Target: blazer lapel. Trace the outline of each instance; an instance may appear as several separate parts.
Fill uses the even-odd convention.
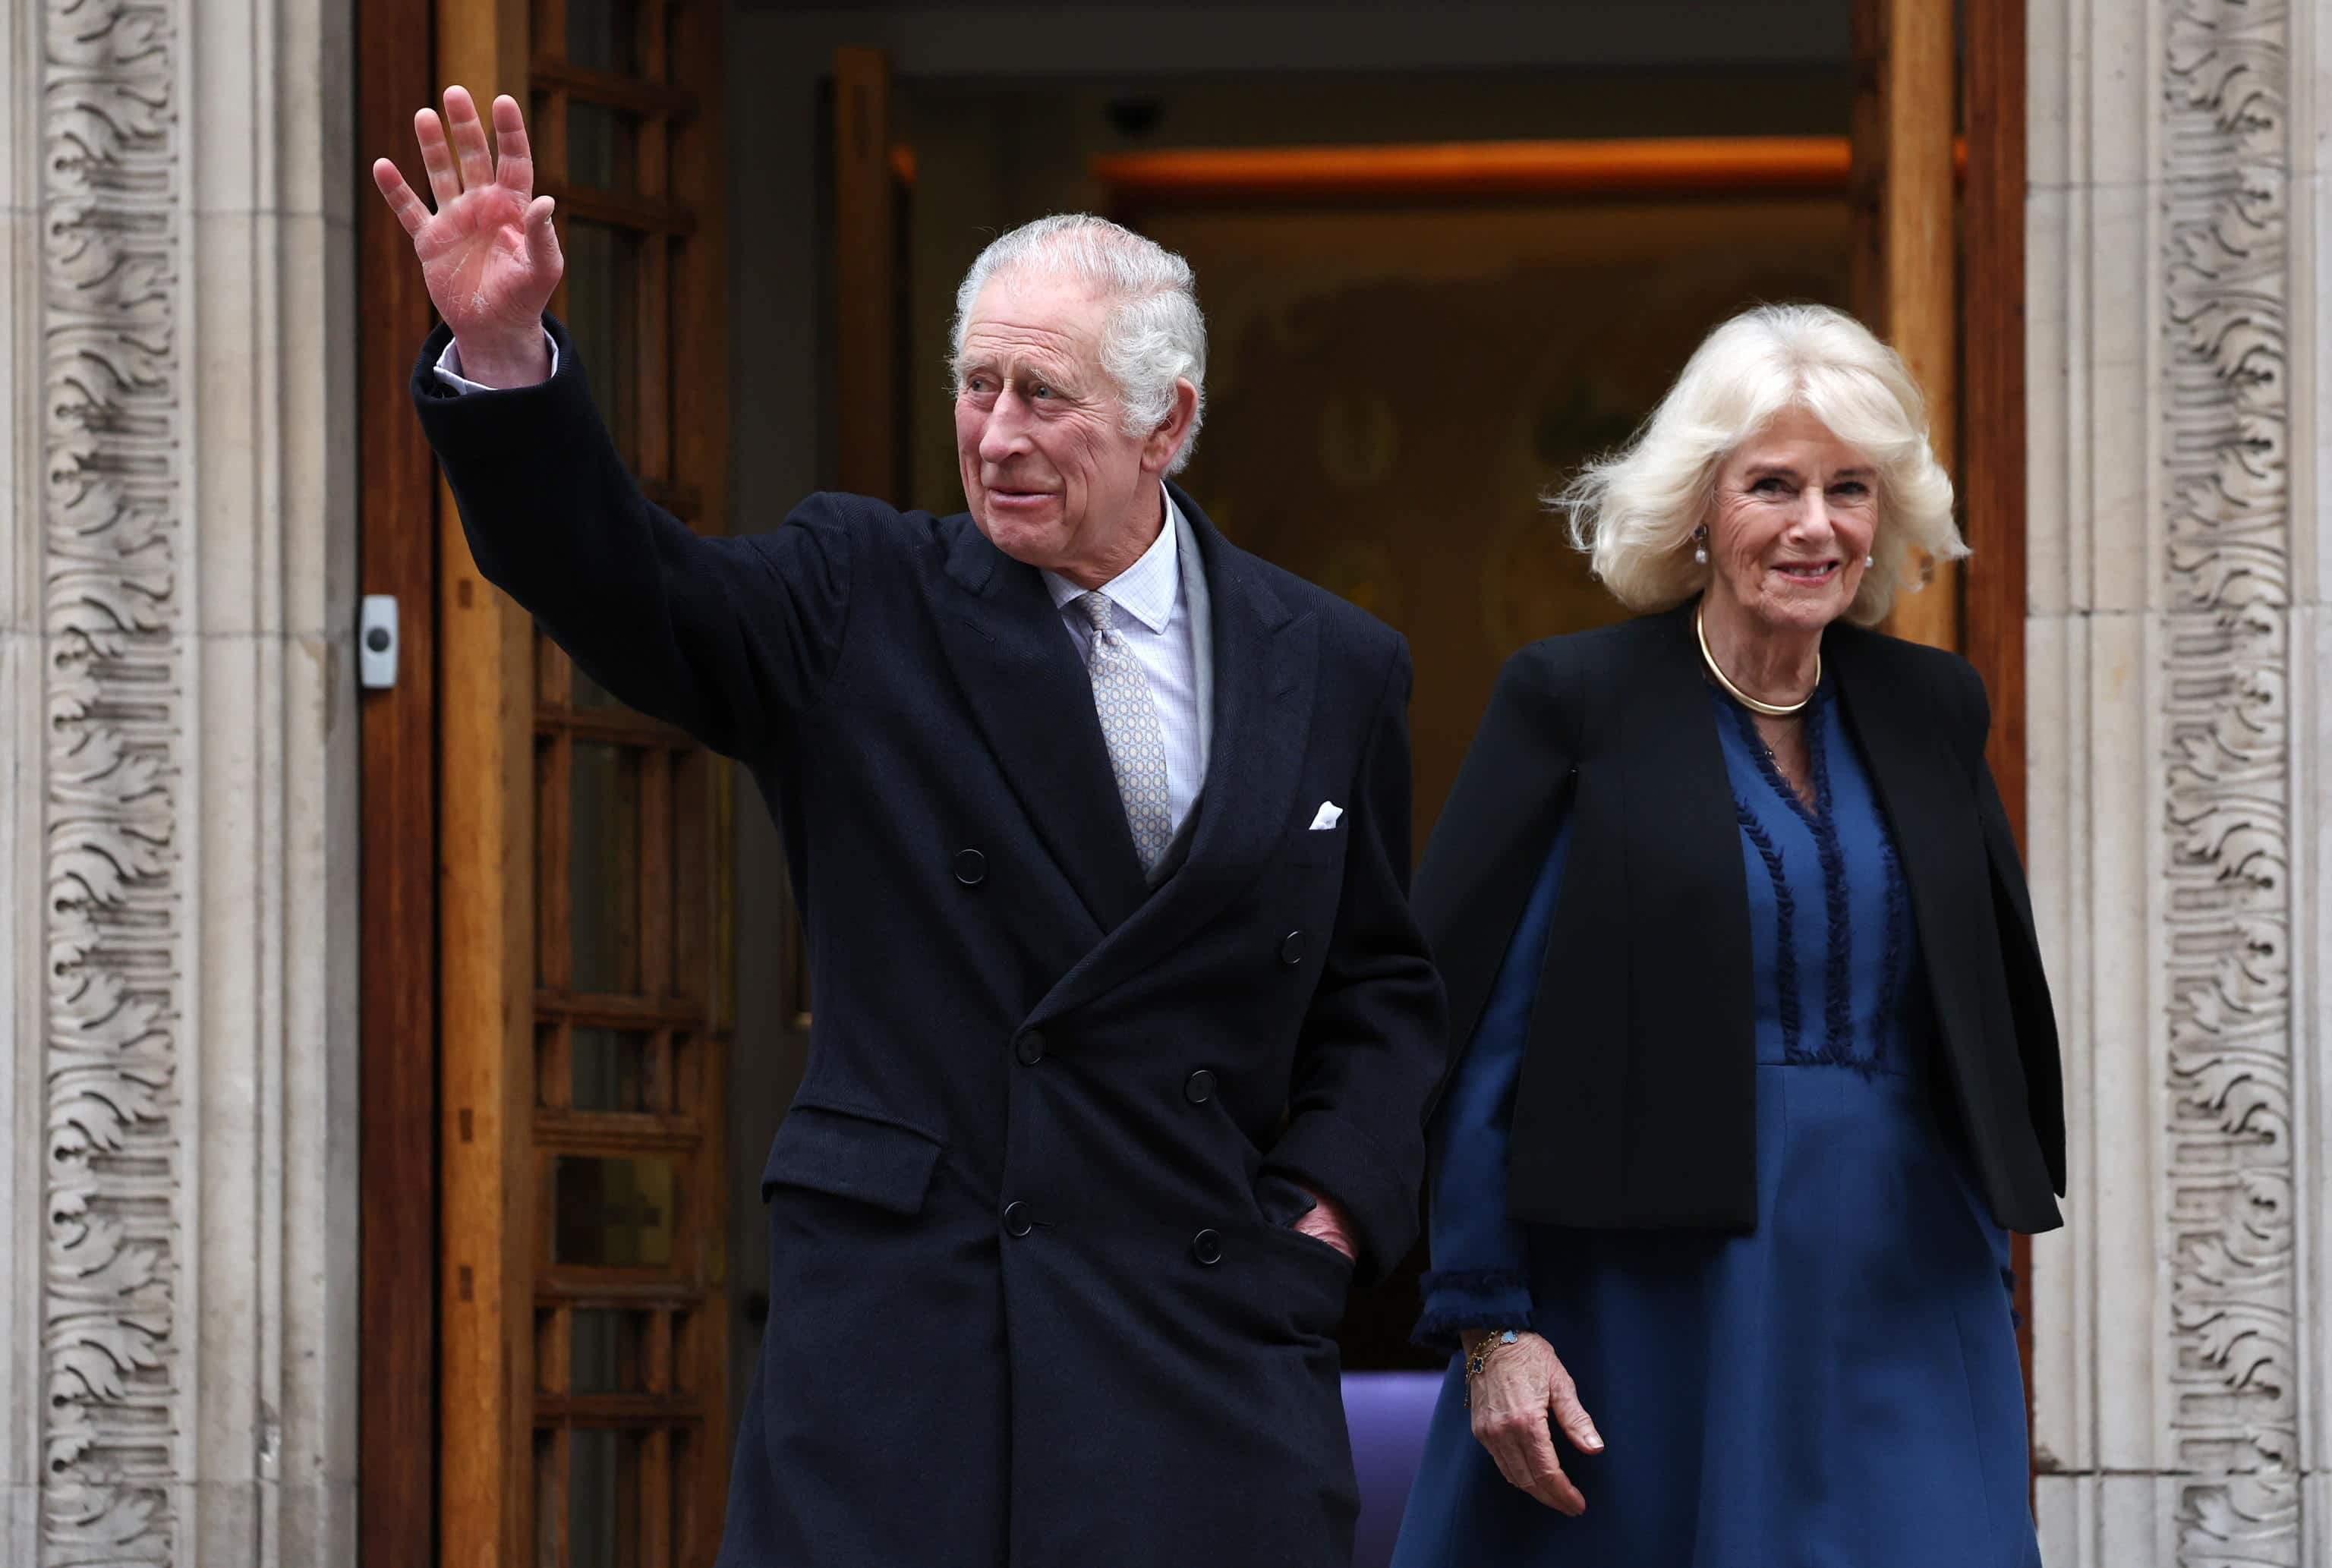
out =
[[[1825,641],[1825,655],[1836,672],[1847,719],[1859,742],[1907,884],[1921,943],[1946,1035],[1972,1038],[1973,1024],[1960,1016],[1967,988],[1958,974],[1962,956],[1992,921],[1984,847],[1965,776],[1944,735],[1913,718],[1924,712],[1916,692],[1889,689],[1900,677],[1878,657],[1873,635],[1857,628],[1834,628]]]
[[[1104,932],[1115,929],[1145,900],[1147,889],[1091,694],[1090,679],[1037,570],[1001,554],[967,518],[948,542],[938,616],[941,636],[979,726],[1040,837]]]
[[[1031,1017],[1032,1024],[1089,999],[1183,940],[1254,881],[1287,829],[1296,780],[1307,747],[1318,658],[1316,617],[1295,613],[1270,587],[1256,562],[1221,539],[1191,500],[1176,489],[1173,498],[1190,523],[1203,557],[1211,597],[1215,712],[1209,762],[1186,859],[1137,911],[1064,978]]]
[[[1693,1018],[1748,1019],[1754,1007],[1748,895],[1736,805],[1711,698],[1712,689],[1693,627],[1694,600],[1666,614],[1641,667],[1630,680],[1618,721],[1624,738],[1624,804],[1631,894],[1646,919],[1640,933],[1669,932],[1679,952],[1688,954],[1698,976],[1696,998],[1679,989],[1652,999],[1653,1007],[1695,1005]],[[1740,1043],[1729,1037],[1716,1048],[1722,1052]]]

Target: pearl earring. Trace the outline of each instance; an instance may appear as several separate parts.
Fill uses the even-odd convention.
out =
[[[1875,553],[1867,554],[1865,563],[1866,569],[1875,568]]]
[[[1707,528],[1704,525],[1696,529],[1692,537],[1696,543],[1694,551],[1694,559],[1696,564],[1706,565],[1709,559],[1706,544],[1707,534]]]

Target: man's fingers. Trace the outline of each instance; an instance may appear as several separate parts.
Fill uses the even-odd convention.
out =
[[[1576,1393],[1575,1386],[1566,1378],[1557,1381],[1551,1391],[1549,1406],[1555,1423],[1577,1448],[1585,1453],[1601,1453],[1604,1443]]]
[[[521,111],[514,98],[502,94],[494,100],[492,107],[497,162],[495,178],[524,202],[532,200],[534,171],[530,145]]]
[[[415,122],[416,135],[436,207],[441,210],[461,194],[462,187],[442,120],[435,110],[424,109],[416,112]]]
[[[418,235],[430,216],[428,207],[408,186],[392,160],[385,158],[375,160],[372,172],[378,187],[392,211],[409,235]]]
[[[462,189],[473,189],[492,182],[493,167],[483,124],[467,91],[456,84],[446,89],[444,99],[447,128],[458,164]]]
[[[533,199],[524,216],[524,233],[530,260],[539,273],[556,280],[563,271],[563,258],[553,221],[555,204],[553,198],[546,196]]]

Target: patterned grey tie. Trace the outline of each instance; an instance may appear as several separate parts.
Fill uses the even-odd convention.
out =
[[[1172,824],[1163,736],[1148,681],[1137,658],[1113,625],[1114,603],[1095,590],[1082,595],[1074,602],[1091,622],[1094,632],[1088,663],[1094,704],[1137,852],[1145,873],[1154,868],[1172,837]]]

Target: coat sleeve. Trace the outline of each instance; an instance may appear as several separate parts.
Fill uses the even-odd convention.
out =
[[[1350,1214],[1359,1234],[1358,1280],[1378,1279],[1400,1260],[1415,1239],[1424,1159],[1423,1106],[1441,1072],[1447,1037],[1443,989],[1409,907],[1410,774],[1406,712],[1412,676],[1406,645],[1397,646],[1352,798],[1343,887],[1324,966],[1299,1037],[1286,1128],[1266,1155],[1261,1175],[1295,1181],[1335,1198]]]
[[[1568,824],[1559,827],[1472,1037],[1460,1052],[1429,1130],[1429,1179],[1431,1269],[1422,1279],[1423,1310],[1414,1335],[1420,1345],[1455,1350],[1458,1330],[1471,1327],[1523,1327],[1533,1321],[1526,1232],[1508,1214],[1507,1186],[1515,1094],[1529,1037],[1531,1018],[1567,856]]]
[[[2031,1119],[2056,1194],[2064,1196],[2068,1182],[2063,1083],[2056,1017],[2040,952],[2028,883],[2008,815],[1984,753],[1990,722],[1989,703],[1981,678],[1971,666],[1964,666],[1968,764],[1985,845],[1993,905]]]
[[[434,373],[448,336],[442,325],[423,347],[411,387],[424,428],[449,481],[479,572],[528,609],[585,673],[629,706],[677,725],[725,755],[743,756],[785,715],[814,706],[839,655],[847,622],[855,559],[868,512],[889,510],[857,497],[815,496],[773,533],[703,538],[643,496],[601,423],[573,344],[558,322],[545,319],[559,351],[555,375],[532,387],[458,393]]]

